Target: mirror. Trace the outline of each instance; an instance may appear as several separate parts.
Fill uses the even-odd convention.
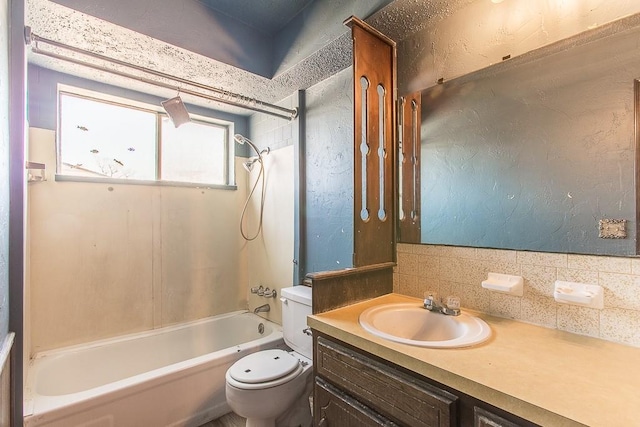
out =
[[[636,150],[634,97],[634,82],[640,75],[640,57],[637,53],[638,27],[623,29],[612,25],[593,30],[426,89],[421,92],[420,205],[419,237],[408,242],[552,252],[613,255],[636,255]],[[621,223],[608,220],[625,220],[626,239],[613,229]]]

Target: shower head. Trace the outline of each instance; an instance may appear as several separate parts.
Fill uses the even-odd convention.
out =
[[[259,158],[257,157],[253,157],[255,158],[250,158],[250,159],[244,162],[243,161],[243,166],[247,172],[251,172],[255,164],[255,163],[259,161]]]
[[[240,134],[235,134],[234,139],[237,143],[242,144],[246,144],[250,145],[257,155],[257,158],[251,159],[243,163],[244,166],[247,171],[251,171],[253,165],[257,160],[262,161],[262,154],[270,154],[270,148],[268,147],[260,151],[254,143],[248,138]]]
[[[179,95],[175,97],[161,102],[161,104],[164,109],[176,128],[183,124],[187,123],[191,121],[188,111]]]
[[[245,142],[250,142],[250,140],[244,136],[240,134],[236,134],[234,135],[234,139],[237,143],[241,144],[245,144]]]

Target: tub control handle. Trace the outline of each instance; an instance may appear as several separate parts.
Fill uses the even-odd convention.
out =
[[[252,294],[256,294],[260,296],[263,296],[265,291],[263,286],[261,285],[258,287],[252,287],[250,290]]]
[[[312,331],[310,327],[308,327],[302,330],[302,331],[305,335],[312,336]]]

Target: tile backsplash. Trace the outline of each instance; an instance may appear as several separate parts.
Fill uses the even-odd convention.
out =
[[[640,258],[615,257],[531,252],[431,245],[397,244],[397,266],[394,272],[394,292],[406,295],[423,298],[425,291],[436,291],[440,296],[455,295],[461,297],[461,306],[493,315],[630,345],[640,347]],[[558,303],[552,298],[555,280],[560,280],[601,285],[604,290],[604,309],[600,310]],[[486,279],[489,272],[524,276],[524,295],[520,297],[497,293],[481,288],[481,282]]]

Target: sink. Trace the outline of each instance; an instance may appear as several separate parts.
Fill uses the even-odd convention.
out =
[[[429,311],[423,308],[421,303],[396,303],[379,305],[369,308],[362,312],[359,318],[360,325],[367,331],[379,337],[396,342],[415,346],[435,348],[453,348],[470,346],[484,342],[491,337],[491,328],[482,320],[463,312],[458,316],[451,316]]]

